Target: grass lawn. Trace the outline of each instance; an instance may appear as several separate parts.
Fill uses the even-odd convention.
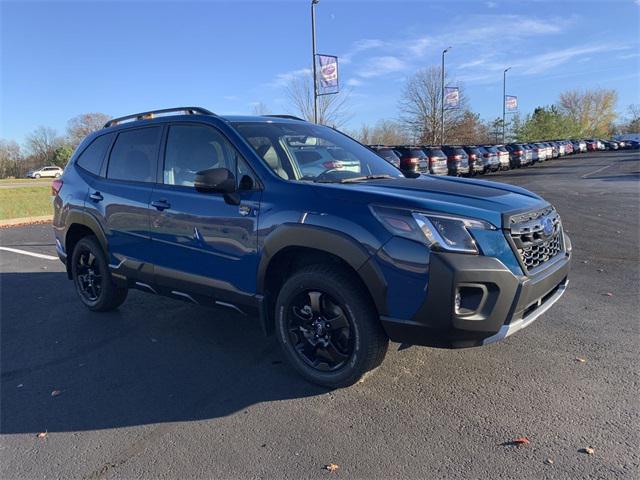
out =
[[[31,183],[35,185],[44,184],[50,184],[53,179],[51,178],[29,179],[31,178],[18,178],[14,179],[0,179],[0,185],[20,184]]]
[[[50,179],[45,186],[41,186],[10,188],[0,188],[0,220],[37,216],[49,215],[53,213],[51,194]]]

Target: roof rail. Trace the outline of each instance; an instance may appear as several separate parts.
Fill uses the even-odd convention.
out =
[[[271,114],[262,116],[266,117],[280,118],[296,120],[307,122],[304,119],[293,115],[283,114]]]
[[[216,115],[212,112],[202,107],[177,107],[171,108],[150,111],[133,114],[112,119],[105,123],[104,128],[108,128],[122,123],[128,121],[134,121],[150,119],[159,114],[178,112],[183,112],[188,115],[193,115],[197,114],[204,115]]]

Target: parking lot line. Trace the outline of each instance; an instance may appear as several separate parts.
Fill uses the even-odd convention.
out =
[[[49,255],[36,253],[18,249],[7,247],[1,247],[0,245],[0,250],[15,253],[31,256],[38,258],[49,260],[58,260],[58,257]]]
[[[607,165],[597,169],[597,170],[587,173],[581,176],[581,178],[585,179],[592,175],[600,172],[610,167],[616,163],[612,163],[608,165]]]

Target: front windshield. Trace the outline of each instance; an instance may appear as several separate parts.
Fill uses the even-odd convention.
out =
[[[331,182],[365,181],[371,177],[387,177],[398,178],[403,177],[401,172],[378,155],[346,136],[327,127],[308,123],[248,122],[238,122],[233,125],[272,170],[283,179],[298,181]]]

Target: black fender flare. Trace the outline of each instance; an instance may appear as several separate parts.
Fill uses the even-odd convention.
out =
[[[68,232],[70,228],[73,224],[77,224],[82,225],[90,229],[94,233],[105,253],[108,254],[108,245],[106,235],[98,220],[88,212],[80,210],[72,210],[68,212],[66,220],[65,245],[65,252],[67,249],[66,241]]]
[[[341,232],[313,225],[295,224],[285,224],[278,227],[267,236],[263,243],[261,256],[257,273],[257,293],[264,296],[266,288],[265,282],[267,270],[272,259],[283,249],[291,247],[304,247],[322,251],[336,256],[352,267],[368,290],[375,304],[379,315],[385,315],[387,311],[386,299],[387,285],[382,273],[371,259],[372,254],[359,242],[352,237]]]

